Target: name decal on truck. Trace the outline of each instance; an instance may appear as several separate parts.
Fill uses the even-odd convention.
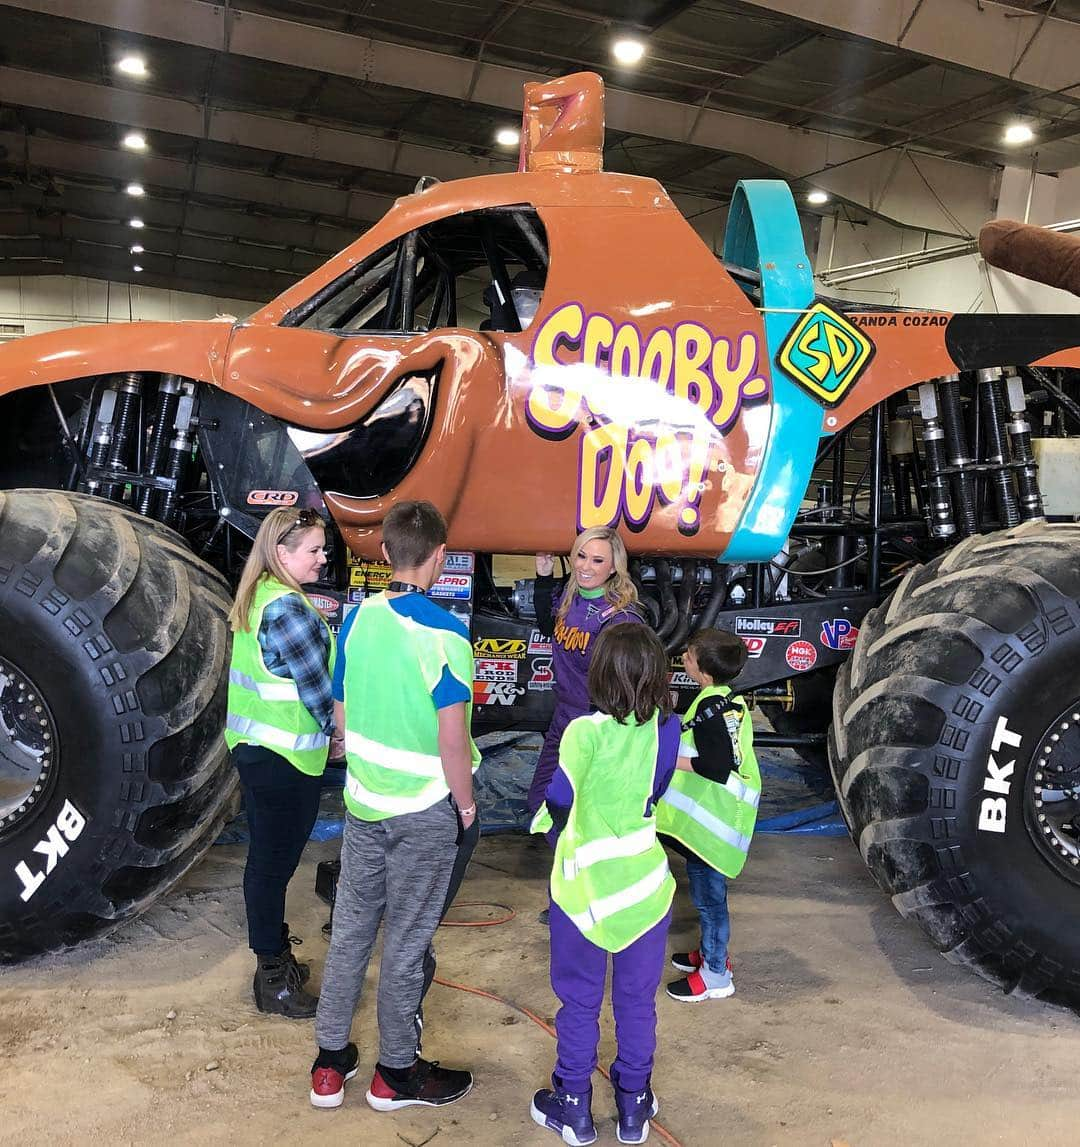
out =
[[[765,400],[769,391],[768,377],[762,372],[759,337],[751,330],[730,338],[715,335],[700,323],[686,322],[645,332],[634,322],[617,323],[602,313],[587,314],[580,303],[568,303],[554,310],[538,328],[531,351],[532,381],[526,401],[526,414],[530,427],[543,438],[563,440],[582,427],[579,461],[578,529],[623,523],[633,531],[643,528],[657,505],[677,505],[679,531],[692,536],[700,527],[700,507],[717,435],[730,431],[746,402]]]

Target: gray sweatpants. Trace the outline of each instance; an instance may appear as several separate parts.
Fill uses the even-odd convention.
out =
[[[367,823],[346,812],[339,878],[334,905],[331,941],[325,965],[316,1018],[316,1038],[320,1047],[335,1051],[346,1046],[380,921],[384,921],[383,951],[379,974],[377,1009],[380,1041],[379,1062],[389,1068],[403,1069],[412,1066],[417,1054],[416,1016],[425,987],[425,960],[441,915],[458,852],[459,823],[456,812],[444,799],[427,810]]]

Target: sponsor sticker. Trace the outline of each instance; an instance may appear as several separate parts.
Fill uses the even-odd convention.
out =
[[[674,687],[679,688],[692,688],[696,687],[696,682],[691,678],[689,674],[682,670],[672,672],[669,676],[669,684]]]
[[[444,573],[463,573],[470,574],[474,572],[475,556],[472,552],[447,552],[444,564]]]
[[[391,579],[391,569],[387,563],[364,560],[357,563],[350,568],[350,586],[365,588],[370,592],[378,592],[386,589]]]
[[[534,654],[551,655],[552,651],[552,646],[550,638],[543,635],[539,629],[532,629],[528,644],[528,651],[530,655]]]
[[[365,590],[361,588],[349,588],[347,592],[347,600],[349,603],[358,604],[363,601],[366,595]]]
[[[328,617],[336,614],[339,610],[341,604],[337,599],[320,594],[309,594],[309,599],[316,608],[323,614]]]
[[[253,490],[248,493],[246,501],[249,505],[278,507],[295,505],[298,499],[298,492],[291,490]]]
[[[509,658],[520,660],[525,658],[527,646],[525,640],[513,638],[488,637],[477,639],[473,644],[474,655],[478,658]]]
[[[477,659],[475,663],[474,679],[481,681],[507,681],[516,682],[518,678],[518,662],[510,659]]]
[[[765,649],[766,645],[766,638],[759,636],[744,636],[742,639],[747,649],[747,654],[748,658],[760,658]]]
[[[469,600],[472,595],[472,576],[468,574],[450,573],[444,572],[428,591],[428,595],[433,598],[461,600]]]
[[[554,675],[550,658],[538,658],[533,662],[530,680],[527,687],[531,691],[551,691],[554,681]]]
[[[781,618],[752,616],[737,616],[735,620],[735,633],[739,636],[758,636],[765,637],[774,636],[797,637],[801,636],[801,619],[795,618]]]
[[[809,670],[815,665],[817,658],[816,648],[812,643],[806,640],[798,640],[790,643],[787,648],[785,658],[789,667],[798,672]]]
[[[513,704],[517,698],[525,693],[525,687],[508,682],[474,681],[473,688],[473,699],[475,705],[499,705],[508,706]]]
[[[860,630],[845,618],[837,618],[824,621],[822,627],[820,637],[821,644],[827,648],[842,651],[849,651],[854,648]]]

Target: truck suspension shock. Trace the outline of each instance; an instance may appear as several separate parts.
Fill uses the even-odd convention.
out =
[[[128,469],[131,450],[138,424],[138,409],[141,398],[142,378],[138,373],[131,372],[122,376],[117,387],[115,416],[105,464],[108,470],[119,471]],[[124,489],[123,483],[105,483],[102,489],[103,495],[112,500],[122,500]]]
[[[177,375],[162,375],[159,384],[154,424],[149,441],[143,473],[150,478],[161,475],[171,434],[174,426],[181,393],[181,382]],[[152,486],[145,486],[139,490],[136,502],[137,512],[149,517],[156,492]]]
[[[1019,493],[1019,512],[1022,521],[1041,520],[1044,516],[1043,504],[1037,481],[1037,467],[1031,445],[1031,428],[1026,416],[1026,399],[1022,382],[1014,366],[1006,371],[1005,386],[1010,417],[1007,427],[1017,471],[1017,482]]]
[[[968,537],[977,533],[977,518],[975,508],[973,477],[969,469],[973,461],[970,455],[961,407],[958,375],[952,374],[942,377],[939,393],[942,425],[945,432],[945,439],[956,518],[961,536]]]
[[[939,420],[937,388],[933,381],[919,386],[919,406],[924,425],[923,436],[925,451],[928,525],[933,536],[943,538],[950,537],[956,532],[948,484],[943,473],[946,467],[944,442],[945,434]]]
[[[1008,448],[1002,424],[1005,401],[1000,368],[986,368],[977,372],[982,401],[982,411],[986,445],[986,458],[1000,524],[1005,527],[1012,527],[1020,523],[1020,514],[1008,456]]]
[[[112,439],[118,387],[117,381],[114,379],[102,389],[94,416],[94,426],[89,455],[89,464],[91,472],[85,484],[85,491],[90,494],[98,495],[102,493],[102,483],[96,475],[106,464]]]
[[[166,525],[174,525],[184,476],[191,457],[194,443],[193,424],[195,398],[193,385],[188,383],[178,403],[173,436],[169,443],[169,450],[163,475],[174,483],[172,488],[161,492],[156,517]]]

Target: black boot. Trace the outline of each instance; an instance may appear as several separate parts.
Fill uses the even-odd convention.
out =
[[[268,1014],[275,1014],[295,1019],[315,1017],[318,999],[305,991],[290,948],[273,957],[259,957],[253,983],[254,1002],[259,1011]]]
[[[306,984],[310,977],[311,970],[309,964],[296,961],[295,957],[291,950],[292,946],[302,944],[302,938],[290,935],[289,925],[286,921],[282,926],[281,940],[282,944],[282,952],[296,967],[301,985]]]

